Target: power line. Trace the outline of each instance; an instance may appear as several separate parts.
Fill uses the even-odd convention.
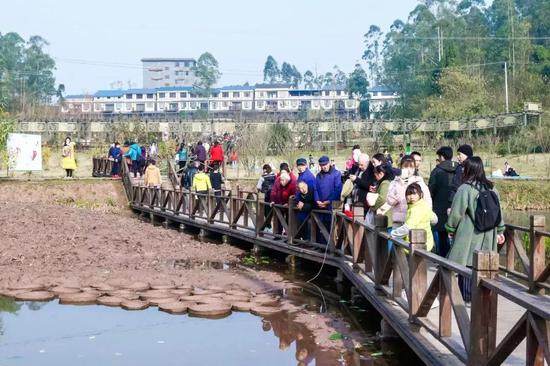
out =
[[[401,40],[436,40],[440,39],[447,40],[550,40],[550,36],[536,37],[487,37],[465,36],[448,36],[436,37],[438,36],[430,37],[402,36],[404,37],[398,37],[391,39],[396,41]]]

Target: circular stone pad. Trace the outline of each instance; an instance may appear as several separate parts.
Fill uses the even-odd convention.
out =
[[[189,306],[188,310],[189,314],[194,316],[201,317],[222,317],[227,316],[231,314],[231,305],[223,304],[222,302],[218,304],[198,304]]]
[[[124,309],[129,310],[141,310],[145,309],[149,307],[149,303],[147,301],[133,300],[126,300],[121,303],[121,307]]]
[[[26,292],[18,294],[15,297],[16,300],[23,301],[50,301],[54,299],[55,298],[55,294],[51,292],[45,291],[29,291],[31,292]]]
[[[84,305],[95,304],[98,297],[97,294],[93,293],[83,292],[78,293],[70,294],[63,294],[59,296],[59,304],[67,304]]]

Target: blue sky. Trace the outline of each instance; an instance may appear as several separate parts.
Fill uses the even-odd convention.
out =
[[[263,65],[268,54],[273,55],[280,64],[285,61],[295,64],[302,73],[308,69],[322,73],[330,70],[335,64],[348,73],[361,57],[363,50],[363,36],[371,24],[377,24],[385,31],[395,19],[406,19],[408,14],[417,4],[417,0],[342,0],[338,1],[312,0],[281,0],[274,2],[247,0],[156,1],[100,0],[89,2],[62,0],[26,0],[5,2],[0,13],[0,33],[15,31],[27,39],[31,35],[39,34],[51,43],[47,51],[56,58],[57,66],[56,77],[58,83],[64,83],[68,93],[92,92],[98,89],[109,89],[112,82],[121,80],[127,86],[129,80],[138,88],[142,83],[140,59],[144,57],[198,57],[203,51],[209,51],[218,59],[223,76],[218,84],[241,84],[247,81],[251,83],[261,81]]]

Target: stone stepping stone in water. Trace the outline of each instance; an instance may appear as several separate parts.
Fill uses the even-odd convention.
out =
[[[236,311],[240,311],[247,312],[251,310],[251,307],[255,304],[248,302],[236,302],[232,303],[232,309]]]
[[[164,298],[159,298],[149,299],[147,300],[150,306],[159,306],[162,304],[166,304],[178,302],[178,299],[175,295],[174,297]]]
[[[111,296],[102,296],[97,299],[97,304],[106,306],[119,307],[123,301],[129,301],[126,299],[121,297]]]
[[[225,294],[236,296],[242,296],[250,298],[253,295],[249,292],[244,290],[229,290],[224,292],[227,293]]]
[[[191,294],[191,289],[173,289],[168,291],[171,292],[169,293],[179,296],[187,296]]]
[[[106,292],[114,291],[119,289],[121,288],[117,287],[111,285],[107,283],[98,283],[96,284],[91,284],[90,287],[99,290],[97,291],[108,293]]]
[[[277,307],[267,306],[253,306],[250,310],[251,313],[258,316],[267,316],[276,314],[282,311],[281,309]]]
[[[12,290],[17,290],[29,292],[33,291],[37,291],[46,290],[46,286],[42,283],[31,283],[29,284],[19,284],[12,286],[11,286],[7,289]]]
[[[3,289],[0,291],[0,295],[8,297],[13,298],[18,294],[23,293],[28,291],[24,290],[15,290]]]
[[[135,291],[145,291],[149,289],[150,287],[149,283],[143,282],[134,282],[125,286],[124,288],[127,289]]]
[[[232,306],[227,304],[219,303],[217,304],[198,304],[189,306],[188,311],[190,315],[198,317],[209,317],[218,318],[225,317],[231,314],[232,310]]]
[[[59,303],[62,304],[85,305],[95,304],[99,295],[89,292],[81,292],[79,293],[67,294],[63,294],[59,296]]]
[[[50,301],[54,299],[55,298],[55,294],[51,292],[47,291],[31,291],[29,292],[24,292],[16,295],[14,299],[21,301]]]
[[[133,291],[127,290],[117,290],[109,292],[108,291],[107,295],[115,297],[119,297],[123,298],[127,300],[137,300],[139,299],[139,295]]]
[[[121,303],[121,307],[126,310],[141,310],[145,309],[149,307],[149,303],[147,301],[133,300],[126,300]]]
[[[49,291],[53,293],[57,296],[59,296],[65,294],[70,294],[79,293],[81,292],[80,288],[66,287],[60,286],[51,287]]]
[[[167,298],[172,297],[176,297],[168,291],[166,290],[147,290],[149,291],[139,292],[138,294],[141,298],[145,300],[154,299]]]
[[[223,299],[219,297],[205,296],[199,296],[191,295],[189,296],[184,296],[180,297],[181,302],[182,301],[186,301],[201,304],[223,303],[226,303]]]
[[[221,299],[228,303],[241,302],[249,302],[251,297],[232,295],[225,295],[227,296],[223,296]]]
[[[269,307],[278,306],[279,304],[279,299],[270,297],[255,297],[250,300],[250,302],[251,302],[258,306]]]
[[[196,288],[194,288],[191,293],[194,295],[208,295],[219,294],[223,292],[221,291],[211,290]]]
[[[162,311],[172,314],[183,314],[187,313],[189,306],[193,305],[197,305],[196,304],[187,302],[170,302],[172,303],[167,303],[159,304],[159,310]]]

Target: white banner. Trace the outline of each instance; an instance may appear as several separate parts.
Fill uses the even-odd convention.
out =
[[[22,134],[10,133],[8,136],[7,145],[7,149],[9,157],[10,167],[12,170],[19,171],[38,171],[42,170],[42,162],[41,139],[41,135]]]

